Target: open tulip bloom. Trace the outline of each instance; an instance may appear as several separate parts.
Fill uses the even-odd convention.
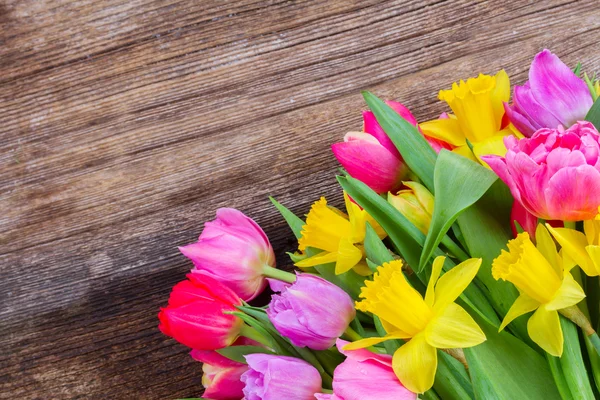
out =
[[[179,248],[190,261],[190,274],[173,288],[168,303],[159,313],[160,330],[191,350],[192,357],[203,363],[204,398],[261,400],[544,399],[571,400],[600,398],[600,264],[600,86],[593,71],[582,72],[581,64],[572,69],[547,49],[534,56],[527,81],[511,88],[507,70],[463,78],[437,94],[448,110],[437,118],[418,122],[404,104],[363,93],[369,110],[363,112],[363,127],[355,127],[331,148],[342,168],[339,175],[340,197],[318,198],[301,219],[275,199],[270,199],[292,231],[297,245],[275,250],[259,224],[236,209],[220,208],[214,220],[207,222],[197,242]],[[286,250],[291,261],[275,264],[276,252]]]

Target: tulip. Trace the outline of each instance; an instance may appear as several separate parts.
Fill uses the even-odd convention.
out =
[[[409,189],[404,189],[400,191],[395,195],[388,193],[388,201],[403,215],[424,234],[427,235],[433,214],[434,198],[432,194],[421,184],[414,182],[402,182]]]
[[[500,178],[508,185],[515,200],[521,203],[525,209],[537,217],[547,220],[575,221],[594,218],[600,203],[600,134],[590,122],[579,122],[565,131],[561,126],[557,129],[541,129],[530,138],[518,140],[514,137],[505,137],[505,143],[508,149],[506,157],[484,156],[483,158]]]
[[[538,221],[537,217],[535,216],[525,209],[521,203],[515,200],[511,212],[511,228],[513,233],[513,237],[516,237],[518,234],[517,227],[515,222],[519,224],[519,226],[533,238],[535,238],[535,232]]]
[[[527,232],[520,233],[516,238],[507,243],[509,251],[502,250],[500,255],[492,263],[492,275],[496,280],[501,279],[513,283],[519,291],[520,295],[508,311],[500,327],[501,331],[514,319],[524,314],[535,311],[528,321],[527,328],[530,338],[549,354],[558,357],[562,356],[563,348],[563,335],[559,319],[558,310],[567,315],[577,313],[577,304],[586,297],[584,291],[569,272],[574,264],[557,252],[554,242],[545,227],[539,223],[536,232],[537,246],[533,244]]]
[[[267,315],[279,333],[289,339],[293,345],[300,347],[308,347],[315,350],[324,350],[330,348],[343,333],[355,316],[355,311],[353,302],[349,295],[337,286],[322,278],[309,274],[298,274],[295,283],[283,288],[280,294],[274,294],[267,310]]]
[[[363,299],[355,304],[358,310],[372,313],[380,318],[387,333],[385,337],[373,337],[359,340],[345,345],[343,350],[355,350],[371,346],[390,339],[411,339],[394,352],[392,367],[401,384],[412,392],[423,393],[432,387],[437,367],[437,349],[460,349],[475,346],[486,340],[485,335],[470,315],[459,305],[454,302],[477,275],[482,259],[468,259],[439,277],[446,257],[440,256],[435,259],[432,268],[432,272],[424,297],[409,284],[402,271],[403,261],[395,260],[378,267],[372,281],[366,281],[359,297]]]
[[[554,129],[561,125],[568,127],[580,120],[583,120],[594,102],[587,84],[555,55],[548,50],[544,50],[535,56],[529,71],[529,80],[522,86],[515,86],[512,106],[505,103],[506,113],[509,119],[520,132],[529,138],[536,131],[543,128],[549,128]]]
[[[333,379],[333,394],[318,394],[316,399],[325,400],[415,400],[418,396],[404,387],[397,378],[393,370],[391,356],[382,354],[376,354],[364,349],[349,351],[342,349],[348,342],[339,339],[336,343],[340,352],[348,357],[335,369]]]
[[[245,355],[249,368],[240,378],[245,384],[243,391],[246,400],[280,400],[284,399],[295,400],[313,400],[316,393],[320,392],[322,382],[320,374],[314,367],[303,360],[291,357],[263,354],[257,354]]]
[[[203,373],[202,378],[202,384],[205,390],[202,398],[217,400],[240,400],[243,396],[243,389],[244,385],[241,379],[241,375],[248,370],[248,365],[234,361],[223,356],[215,351],[201,350],[192,350],[191,355],[194,359],[203,363],[202,368]]]
[[[244,325],[242,320],[238,317],[224,312],[237,311],[236,306],[242,305],[241,299],[230,289],[208,275],[191,273],[187,275],[188,280],[181,281],[174,286],[166,308],[162,308],[158,316],[160,321],[159,329],[166,335],[189,347],[200,350],[213,350],[229,346],[237,339]]]
[[[248,301],[254,298],[263,291],[267,284],[264,274],[275,267],[275,256],[267,236],[257,223],[237,210],[229,208],[222,208],[217,211],[215,220],[206,223],[204,229],[197,242],[180,248],[180,251],[194,263],[193,273],[202,272],[209,274],[236,292],[243,300]]]

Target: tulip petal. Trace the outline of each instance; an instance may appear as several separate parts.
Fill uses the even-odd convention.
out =
[[[465,137],[456,118],[446,118],[442,119],[438,119],[424,122],[419,125],[424,134],[425,135],[437,139],[455,146],[461,146],[466,144]]]
[[[576,230],[565,228],[554,228],[547,224],[546,226],[551,231],[552,235],[561,246],[563,251],[579,265],[588,276],[594,276],[598,274],[591,261],[588,254],[585,249],[587,245],[587,240],[584,234]]]
[[[543,350],[556,357],[561,357],[563,350],[563,335],[560,323],[558,312],[554,310],[547,310],[542,306],[535,312],[529,320],[527,326],[529,335],[534,342],[540,346]]]
[[[539,302],[523,293],[515,300],[515,301],[505,316],[498,331],[501,331],[510,323],[515,319],[520,316],[536,309],[540,306]]]
[[[362,251],[355,246],[353,244],[347,237],[343,237],[340,241],[339,245],[338,250],[337,258],[335,268],[335,274],[338,275],[347,272],[359,263],[363,256]]]
[[[558,310],[572,306],[577,304],[586,297],[586,294],[570,273],[566,272],[564,275],[562,283],[553,300],[545,306],[547,310]]]
[[[393,369],[400,382],[409,390],[416,393],[423,393],[431,388],[433,384],[437,367],[437,350],[426,342],[424,335],[419,335],[403,345],[393,354]]]
[[[591,95],[585,82],[574,74],[572,70],[555,55],[548,50],[544,50],[534,57],[529,73],[529,79],[533,95],[536,99],[540,103],[565,125],[569,126],[579,120],[583,120],[593,103]]]
[[[578,167],[571,167],[563,168],[553,175],[548,182],[547,188],[545,190],[545,196],[547,200],[549,215],[554,219],[574,221],[591,219],[595,217],[600,203],[600,171],[589,165],[582,165]]]
[[[398,330],[381,337],[375,337],[367,338],[356,341],[346,344],[342,349],[346,351],[355,350],[366,348],[388,340],[397,339],[406,339],[411,337],[404,332]]]
[[[505,111],[508,118],[515,128],[522,134],[527,137],[531,137],[536,130],[531,121],[524,115],[520,111],[518,107],[514,105],[512,106],[504,102]]]
[[[465,348],[477,345],[485,341],[486,337],[479,326],[465,310],[456,303],[450,303],[441,314],[437,316],[429,323],[425,332],[427,343],[434,347],[447,349],[454,348]]]
[[[398,150],[391,140],[377,121],[375,116],[372,111],[363,111],[363,120],[364,124],[363,127],[363,131],[371,135],[384,147],[400,160],[401,156]]]
[[[454,302],[458,297],[462,293],[475,277],[482,262],[481,259],[472,258],[465,261],[444,274],[438,281],[435,290],[435,299],[433,308],[434,312],[443,311],[445,307]]]

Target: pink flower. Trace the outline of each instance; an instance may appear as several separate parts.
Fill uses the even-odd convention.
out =
[[[216,219],[205,223],[205,227],[197,242],[180,248],[180,251],[194,263],[193,273],[207,273],[232,289],[245,301],[251,300],[263,291],[267,283],[263,274],[264,267],[275,267],[275,256],[267,236],[257,223],[236,209],[222,208],[216,212]]]
[[[245,400],[305,400],[314,399],[314,395],[321,390],[322,381],[319,372],[311,365],[305,361],[297,358],[256,353],[245,356],[249,369],[240,378],[245,384],[243,391]]]
[[[202,398],[217,400],[240,400],[243,396],[243,390],[244,384],[241,380],[241,375],[248,370],[248,365],[231,360],[221,355],[215,351],[201,350],[192,350],[190,354],[194,359],[203,363],[202,369],[203,373],[202,378],[202,384],[205,390]]]
[[[355,311],[353,302],[349,295],[337,286],[317,276],[309,274],[297,274],[297,279],[293,284],[283,287],[280,294],[274,294],[267,310],[267,315],[279,333],[288,338],[296,346],[301,347],[305,346],[317,350],[325,350],[332,346],[340,335],[341,336],[355,316]]]
[[[408,171],[398,150],[379,124],[372,111],[363,111],[363,117],[364,123],[363,132],[351,132],[345,135],[344,142],[332,144],[332,150],[334,155],[351,176],[361,181],[378,193],[386,193],[400,188],[403,179]],[[417,121],[407,108],[400,103],[391,101],[385,102],[402,117],[410,123],[417,127]],[[446,143],[430,138],[426,138],[437,152],[442,148],[449,147]]]
[[[550,128],[555,129],[559,125],[570,126],[579,120],[583,120],[594,102],[585,82],[574,74],[572,70],[555,55],[548,50],[544,50],[535,56],[529,71],[529,80],[522,86],[515,86],[512,106],[505,103],[505,109],[508,116],[513,125],[526,136],[530,137],[534,132],[542,128]]]
[[[508,150],[505,157],[493,156],[483,156],[484,160],[509,187],[516,201],[520,202],[527,211],[540,218],[548,220],[574,221],[591,219],[597,215],[600,202],[600,134],[590,122],[578,122],[566,131],[561,126],[557,129],[540,129],[532,137],[519,140],[511,135],[503,139]]]
[[[339,339],[336,344],[340,352],[348,357],[335,369],[333,380],[333,395],[319,394],[315,397],[320,400],[415,400],[418,396],[404,387],[397,378],[392,367],[392,356],[373,353],[365,349],[349,351],[342,350],[348,342]]]
[[[243,322],[239,317],[223,313],[227,311],[237,311],[236,305],[242,305],[241,299],[230,289],[208,275],[200,274],[187,274],[188,280],[181,281],[172,288],[167,308],[162,308],[158,316],[160,321],[159,329],[166,335],[189,347],[200,350],[213,350],[229,346],[238,338]]]
[[[516,238],[518,234],[517,228],[515,224],[515,220],[519,224],[523,231],[528,232],[531,237],[535,239],[535,233],[537,226],[538,222],[538,218],[525,209],[522,204],[518,201],[514,201],[513,206],[511,212],[511,227],[513,235]]]

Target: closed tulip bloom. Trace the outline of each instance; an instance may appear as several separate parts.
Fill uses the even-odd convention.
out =
[[[548,220],[576,221],[595,218],[600,201],[600,134],[590,122],[578,122],[565,131],[561,126],[557,129],[540,129],[532,137],[519,140],[514,137],[506,137],[505,142],[508,149],[505,157],[485,156],[483,158],[500,178],[508,185],[516,201],[520,202],[525,209],[537,217]]]
[[[352,300],[349,295],[337,286],[317,276],[309,274],[298,274],[295,283],[283,288],[280,294],[274,294],[267,310],[267,315],[279,333],[288,338],[296,346],[301,347],[305,346],[315,350],[325,350],[332,346],[337,338],[341,336],[355,316],[355,310]]]
[[[376,354],[365,349],[349,351],[342,349],[348,342],[338,339],[337,344],[338,350],[347,356],[346,360],[336,367],[333,378],[333,394],[318,394],[316,399],[323,400],[416,400],[418,396],[404,387],[394,373],[392,365],[392,355]]]
[[[254,298],[263,291],[267,284],[264,276],[265,270],[275,267],[275,256],[267,236],[257,223],[236,209],[222,208],[217,211],[215,220],[206,223],[204,229],[197,242],[180,248],[181,252],[193,262],[195,267],[192,273],[201,272],[209,274],[236,292],[243,300],[248,301]]]
[[[395,194],[388,193],[388,202],[391,204],[423,233],[427,235],[433,214],[434,198],[432,194],[422,185],[416,182],[402,182],[408,188],[401,190]]]
[[[223,313],[230,311],[237,311],[236,306],[242,305],[241,299],[230,289],[208,275],[200,274],[187,274],[188,279],[178,283],[173,288],[166,308],[162,308],[158,316],[160,321],[159,328],[164,334],[173,338],[184,345],[199,350],[213,350],[229,346],[237,339],[244,323],[239,317]]]
[[[243,390],[245,400],[315,400],[315,394],[321,391],[322,380],[320,374],[312,365],[301,359],[291,357],[265,354],[250,354],[245,356],[249,369],[240,377],[245,386]]]
[[[248,365],[234,361],[223,356],[215,351],[201,350],[192,350],[191,355],[194,359],[203,363],[202,368],[203,373],[202,378],[202,384],[205,390],[202,398],[217,400],[237,400],[242,399],[244,383],[241,380],[241,375],[248,370]]]
[[[515,86],[512,105],[505,104],[507,116],[516,128],[526,136],[531,137],[535,131],[544,128],[550,128],[554,129],[561,125],[568,127],[580,120],[583,120],[593,103],[591,93],[585,82],[579,77],[555,55],[548,50],[544,50],[535,56],[529,71],[529,80],[522,86]]]

